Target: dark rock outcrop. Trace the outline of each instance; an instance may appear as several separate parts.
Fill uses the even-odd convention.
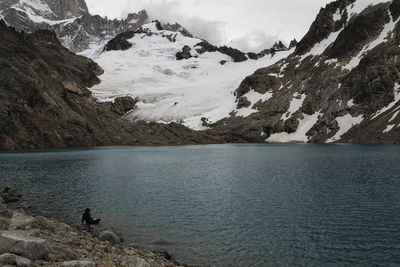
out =
[[[223,54],[225,54],[231,57],[234,62],[242,62],[247,60],[248,59],[245,53],[241,52],[240,50],[225,46],[219,47],[212,45],[206,41],[204,41],[195,45],[196,49],[196,51],[200,54],[207,52],[215,52],[217,51]]]
[[[177,52],[175,56],[176,56],[176,60],[179,60],[188,59],[192,57],[191,53],[190,55],[191,48],[189,46],[185,45],[182,49],[182,52]]]
[[[21,194],[20,194],[15,190],[9,187],[5,187],[1,192],[0,190],[0,197],[4,202],[5,203],[17,202],[17,201],[21,200]],[[3,203],[1,202],[0,202],[1,205]]]
[[[262,57],[266,55],[273,54],[277,53],[275,52],[285,51],[289,49],[280,41],[278,42],[276,42],[271,48],[267,49],[265,49],[257,54],[258,57]]]
[[[104,51],[121,50],[126,50],[133,46],[132,45],[132,44],[127,41],[128,40],[134,37],[135,33],[136,32],[130,31],[126,32],[125,32],[118,35],[109,41],[104,48],[103,52]]]
[[[290,49],[297,46],[298,43],[296,39],[294,39],[290,42],[289,46],[289,50]]]

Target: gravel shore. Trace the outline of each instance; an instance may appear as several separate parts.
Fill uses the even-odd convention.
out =
[[[93,227],[89,231],[88,227],[72,226],[55,220],[32,214],[29,203],[23,201],[20,194],[11,188],[0,189],[0,266],[41,266],[92,267],[96,266],[105,267],[112,267],[121,266],[125,267],[186,266],[174,260],[168,252],[154,252],[146,251],[137,244],[121,245],[121,237],[110,230]]]

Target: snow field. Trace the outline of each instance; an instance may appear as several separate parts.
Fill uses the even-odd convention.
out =
[[[201,124],[201,118],[206,117],[210,123],[228,117],[230,112],[236,109],[236,98],[233,93],[244,78],[260,68],[268,66],[289,55],[290,51],[276,53],[272,58],[268,55],[258,60],[249,60],[235,64],[229,56],[216,52],[208,52],[198,55],[194,46],[203,40],[195,38],[186,37],[179,33],[156,29],[154,23],[149,23],[142,27],[150,30],[154,35],[138,34],[129,40],[133,47],[125,51],[110,51],[99,55],[93,59],[106,71],[101,77],[102,83],[92,88],[94,94],[100,101],[111,101],[119,96],[129,96],[139,99],[136,110],[129,114],[128,118],[133,120],[160,121],[167,123],[172,122],[180,122],[192,129],[201,130],[205,129]],[[174,55],[187,45],[191,48],[191,54],[199,56],[185,60],[177,61]],[[162,35],[176,35],[176,42],[172,42]],[[254,111],[239,111],[240,115],[245,116]],[[95,46],[91,50],[83,53],[95,55]],[[219,63],[223,60],[228,61],[224,66]],[[257,96],[261,100],[269,98]]]

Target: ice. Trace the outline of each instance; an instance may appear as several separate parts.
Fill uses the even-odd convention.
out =
[[[318,120],[318,117],[322,114],[319,111],[311,115],[303,114],[302,113],[303,119],[299,120],[299,124],[297,129],[296,132],[290,134],[286,132],[272,134],[272,135],[264,141],[269,142],[275,143],[296,142],[307,142],[309,139],[306,134],[315,124]]]
[[[341,136],[348,132],[353,126],[360,124],[363,120],[363,115],[359,115],[358,117],[352,117],[349,113],[345,115],[340,117],[335,118],[338,124],[339,129],[335,135],[331,138],[326,141],[328,143],[334,142],[340,140]]]
[[[142,27],[151,30],[154,35],[138,34],[129,40],[133,47],[125,51],[113,51],[97,54],[99,47],[93,47],[88,51],[83,51],[82,55],[90,55],[106,72],[99,78],[103,81],[91,89],[95,97],[102,101],[110,101],[119,96],[130,96],[139,99],[136,110],[130,114],[128,118],[134,120],[174,122],[180,122],[193,129],[200,130],[205,129],[201,124],[201,118],[204,117],[213,122],[229,116],[230,112],[236,109],[236,98],[233,93],[238,87],[243,79],[258,69],[269,66],[290,54],[294,50],[276,53],[274,57],[264,57],[258,60],[250,60],[235,64],[229,56],[216,52],[208,52],[186,60],[177,61],[174,55],[186,45],[190,46],[192,55],[197,54],[195,45],[203,40],[187,37],[179,33],[164,30],[160,31],[156,30],[154,22]],[[172,42],[162,36],[176,34],[176,41]],[[220,64],[221,59],[228,61],[224,66]],[[259,98],[266,99],[268,95]]]

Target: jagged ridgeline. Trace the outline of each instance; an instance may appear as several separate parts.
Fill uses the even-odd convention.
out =
[[[64,46],[74,52],[80,52],[88,48],[92,45],[96,45],[112,38],[116,35],[124,31],[135,30],[145,23],[149,21],[146,11],[128,14],[127,18],[122,20],[112,20],[96,15],[91,15],[84,0],[2,0],[0,3],[0,16],[7,24],[12,26],[19,31],[33,32],[40,29],[48,29],[54,31]]]

